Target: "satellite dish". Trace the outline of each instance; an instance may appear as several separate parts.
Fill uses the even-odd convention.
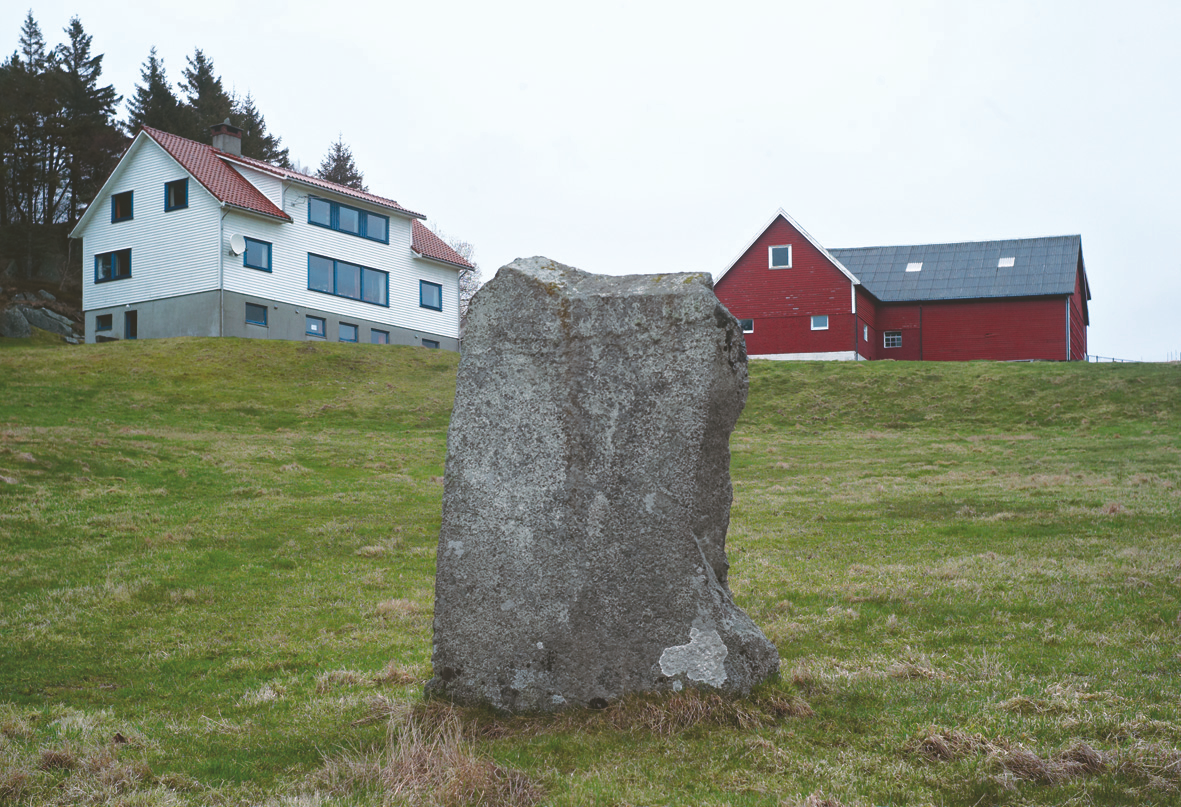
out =
[[[246,245],[244,237],[239,234],[233,234],[230,238],[230,253],[235,256],[242,255],[246,249]]]

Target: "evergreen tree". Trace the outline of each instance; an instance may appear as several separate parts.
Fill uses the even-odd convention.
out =
[[[182,134],[185,127],[184,114],[167,78],[163,61],[157,55],[154,46],[141,71],[141,84],[136,85],[134,97],[127,102],[129,115],[128,125],[133,135],[143,126],[147,126],[176,134]]]
[[[4,215],[2,223],[21,223],[27,225],[53,222],[55,215],[60,181],[59,150],[52,121],[57,105],[48,73],[52,63],[39,27],[30,10],[23,23],[18,50],[2,66],[3,104],[0,108],[0,141],[4,149]]]
[[[208,58],[201,49],[196,48],[192,57],[188,57],[188,66],[183,72],[183,80],[181,87],[186,96],[184,106],[188,114],[184,130],[173,132],[200,142],[209,142],[211,126],[230,118],[234,107],[233,99],[224,89],[221,78],[216,74],[212,59]]]
[[[61,107],[62,137],[66,154],[66,218],[71,224],[76,222],[112,170],[125,143],[125,139],[115,119],[117,105],[122,100],[112,85],[99,86],[103,55],[91,55],[92,37],[85,33],[81,21],[75,16],[64,30],[69,41],[58,46],[56,53],[57,70],[55,75]]]
[[[270,134],[267,129],[264,117],[257,107],[249,91],[244,97],[234,98],[234,118],[237,122],[237,126],[243,130],[242,154],[246,156],[286,168],[290,168],[289,150],[282,147],[281,138]]]
[[[316,175],[321,179],[349,187],[366,193],[368,188],[364,185],[363,174],[356,167],[352,153],[348,146],[343,143],[342,135],[338,135],[338,140],[331,145],[328,153],[322,161]]]

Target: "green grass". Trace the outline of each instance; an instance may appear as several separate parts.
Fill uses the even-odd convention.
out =
[[[728,542],[735,596],[780,648],[782,675],[744,703],[697,698],[631,699],[601,712],[507,718],[473,710],[459,715],[472,752],[528,779],[546,804],[820,804],[942,804],[1181,803],[1181,370],[1173,365],[754,363],[749,404],[732,440],[735,499]],[[253,804],[379,804],[392,798],[375,773],[390,761],[388,726],[427,725],[439,716],[421,701],[421,681],[428,677],[434,556],[456,356],[445,352],[358,345],[183,339],[77,347],[0,346],[0,803]],[[1079,767],[1079,743],[1095,751],[1099,764]]]

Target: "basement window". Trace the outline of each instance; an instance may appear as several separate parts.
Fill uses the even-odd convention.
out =
[[[390,336],[389,332],[375,329],[371,329],[371,344],[389,344]]]
[[[425,339],[425,338],[421,340],[423,347],[431,349],[439,349],[440,345],[439,341],[435,340]]]
[[[358,326],[353,324],[339,323],[339,341],[346,342],[358,342]]]
[[[113,324],[113,314],[105,314],[103,315],[97,315],[95,319],[95,331],[108,331],[112,330]]]
[[[921,271],[923,265],[922,262],[909,262],[906,268],[906,272],[917,272]]]
[[[792,264],[792,245],[769,246],[769,269],[791,268]]]
[[[829,326],[828,317],[827,315],[813,315],[811,318],[811,330],[827,330]]]
[[[998,262],[998,268],[1010,268],[1014,267],[1015,263],[1015,257],[1001,257]]]
[[[188,178],[177,180],[165,184],[165,210],[166,212],[178,209],[187,208],[188,204],[187,192],[188,188]]]
[[[884,334],[884,348],[901,348],[902,344],[902,331],[886,331]]]
[[[754,331],[753,319],[740,319],[739,322],[742,329],[743,333],[753,333]]]
[[[259,325],[259,326],[267,327],[267,315],[268,311],[267,306],[249,303],[245,303],[245,322],[249,324]]]
[[[306,320],[306,334],[310,336],[322,337],[326,337],[326,322],[324,318],[307,315]]]
[[[133,219],[133,190],[121,193],[111,196],[111,221],[116,222]]]

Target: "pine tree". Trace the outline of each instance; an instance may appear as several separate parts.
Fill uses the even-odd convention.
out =
[[[316,175],[321,179],[349,187],[363,192],[367,192],[362,172],[357,169],[350,148],[343,143],[342,135],[338,135],[338,140],[331,146],[329,151],[321,163]]]
[[[115,118],[117,106],[121,100],[113,85],[99,86],[103,55],[91,55],[92,37],[86,34],[79,18],[75,16],[64,30],[69,41],[58,46],[55,52],[57,68],[55,75],[61,107],[62,137],[66,153],[66,191],[67,219],[71,224],[76,222],[116,163],[125,141]]]
[[[242,155],[290,169],[289,149],[282,147],[281,138],[268,133],[264,117],[257,107],[249,91],[244,97],[236,98],[234,104],[234,118],[243,132]]]
[[[135,95],[127,103],[129,115],[128,125],[133,135],[143,126],[147,126],[178,134],[184,127],[184,115],[181,110],[181,105],[173,91],[166,75],[163,60],[157,56],[154,46],[141,71],[141,84],[136,84]]]
[[[231,117],[234,105],[233,99],[224,89],[221,78],[216,74],[212,59],[208,58],[201,49],[196,48],[192,57],[188,57],[188,66],[183,72],[183,80],[181,87],[186,96],[183,108],[188,112],[185,129],[174,133],[202,142],[208,142],[210,137],[210,127]]]
[[[4,148],[4,223],[18,222],[27,225],[52,222],[56,214],[57,187],[60,183],[59,148],[53,123],[57,102],[48,75],[52,62],[39,27],[30,10],[22,26],[19,48],[3,65],[3,104],[0,108],[4,133],[0,138]]]

